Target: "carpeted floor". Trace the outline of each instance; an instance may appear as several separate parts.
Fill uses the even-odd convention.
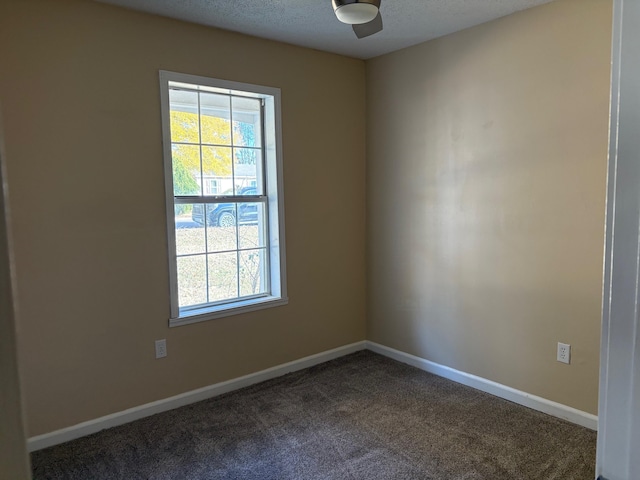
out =
[[[594,478],[596,433],[591,431],[424,372],[367,351],[363,351],[314,367],[202,402],[147,418],[32,454],[34,479],[139,479],[338,480],[361,479],[508,480],[521,479],[550,480],[590,480]]]

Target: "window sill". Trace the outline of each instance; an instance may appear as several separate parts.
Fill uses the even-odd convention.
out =
[[[175,327],[195,323],[216,319],[263,309],[281,306],[288,304],[288,298],[274,297],[261,297],[237,302],[232,304],[219,305],[191,311],[181,312],[179,317],[169,319],[169,327]]]

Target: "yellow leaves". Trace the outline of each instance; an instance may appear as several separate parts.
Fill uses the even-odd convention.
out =
[[[224,118],[206,115],[201,115],[201,125],[198,124],[198,115],[195,113],[171,110],[171,142],[200,143],[223,145],[231,145],[231,124],[229,120]],[[202,134],[202,141],[200,141],[200,129]]]
[[[232,151],[230,147],[212,147],[202,146],[202,167],[204,175],[229,176],[232,174]]]
[[[202,136],[202,143],[225,145],[231,145],[231,124],[229,120],[218,117],[209,116],[203,115],[201,120]]]
[[[200,148],[202,148],[202,171],[205,175],[230,176],[232,172],[232,149],[228,147],[218,147],[191,145],[185,145],[180,143],[188,143],[196,144],[201,143],[199,134],[202,134],[202,143],[225,145],[231,145],[231,125],[228,119],[205,115],[201,115],[201,126],[198,122],[198,115],[194,113],[171,110],[171,140],[178,143],[172,145],[172,158],[174,163],[179,162],[195,177],[199,177],[201,168],[200,161]]]
[[[171,135],[171,141],[174,142],[199,143],[199,131],[198,118],[197,114],[186,112],[172,110],[170,115]]]

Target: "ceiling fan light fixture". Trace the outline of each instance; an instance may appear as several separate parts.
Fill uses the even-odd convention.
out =
[[[339,21],[347,24],[356,25],[367,23],[375,19],[379,12],[380,0],[332,0],[334,11]]]

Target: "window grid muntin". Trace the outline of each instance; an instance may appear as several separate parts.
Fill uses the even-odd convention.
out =
[[[244,195],[204,196],[204,176],[202,152],[202,146],[216,146],[232,148],[231,168],[232,190],[236,192],[234,150],[239,147],[259,151],[260,173],[256,170],[256,191],[266,192],[265,184],[266,164],[265,152],[266,148],[266,142],[264,110],[264,99],[249,95],[238,95],[237,92],[231,93],[213,92],[228,97],[229,103],[229,119],[231,134],[231,143],[226,145],[202,143],[201,100],[201,94],[200,85],[195,88],[175,88],[169,80],[168,85],[168,92],[175,90],[191,91],[197,93],[197,114],[199,143],[187,142],[172,142],[171,122],[169,122],[171,148],[175,145],[191,145],[199,147],[200,174],[200,196],[173,195],[173,204],[203,203],[203,217],[205,232],[205,254],[179,255],[174,251],[175,259],[187,256],[205,255],[206,294],[207,302],[203,304],[184,306],[178,306],[178,312],[198,310],[219,305],[229,304],[254,298],[265,297],[271,295],[271,265],[269,253],[270,243],[268,197],[264,194],[248,196]],[[210,302],[209,259],[207,231],[208,225],[206,203],[214,204],[227,203],[234,203],[236,223],[236,249],[228,252],[236,252],[236,262],[237,296],[218,301]],[[265,266],[259,270],[266,290],[260,294],[244,296],[240,296],[240,251],[257,250],[256,248],[246,249],[240,249],[238,207],[238,203],[262,203],[262,222],[258,221],[258,232],[260,236],[260,223],[262,223],[262,236],[265,246],[257,248],[264,251],[263,259]],[[234,141],[233,110],[232,97],[258,99],[260,103],[259,117],[260,133],[260,147],[253,147],[242,145],[236,146]],[[178,280],[178,295],[180,291],[179,278]],[[169,102],[169,116],[172,109]],[[217,254],[222,252],[213,252]]]
[[[202,130],[201,107],[201,96],[200,92],[196,92],[197,102],[197,111],[198,133],[198,138],[199,142],[202,142]],[[202,150],[202,144],[199,143],[198,147],[199,151],[200,173],[200,195],[204,195],[204,172]],[[207,304],[209,302],[209,259],[207,255],[205,255],[205,287]],[[204,240],[205,252],[209,251],[208,242],[208,235],[206,218],[203,217],[204,219]],[[205,205],[203,215],[206,217],[206,206]],[[178,278],[178,287],[180,290],[180,283]],[[173,143],[172,148],[173,150]]]
[[[181,204],[200,203],[198,204],[211,203],[261,203],[268,204],[268,197],[264,195],[248,196],[245,195],[241,196],[216,195],[212,196],[175,196],[175,205]]]
[[[174,145],[180,145],[201,146],[212,147],[231,148],[231,145],[227,144],[220,144],[210,143],[202,142],[204,143],[182,142],[174,142],[170,142]],[[262,147],[242,146],[235,146],[235,148],[247,149],[262,150]]]
[[[234,249],[222,250],[211,251],[191,253],[179,254],[176,255],[176,258],[189,257],[205,255],[228,253],[250,251],[254,250],[267,249],[267,245],[263,247],[251,247]]]

